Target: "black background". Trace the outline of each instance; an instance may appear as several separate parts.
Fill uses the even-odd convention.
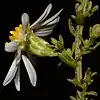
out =
[[[61,18],[59,22],[53,32],[51,36],[57,38],[60,33],[63,37],[65,42],[65,47],[71,47],[72,42],[74,41],[74,37],[69,32],[67,22],[70,15],[74,13],[74,4],[75,4],[74,0],[45,0],[41,0],[23,1],[19,0],[21,1],[9,1],[5,2],[5,1],[0,2],[0,100],[5,100],[6,98],[9,100],[23,100],[27,98],[27,100],[42,100],[40,99],[52,100],[56,99],[61,100],[70,100],[69,97],[71,95],[75,95],[75,89],[72,83],[67,82],[67,78],[73,78],[74,76],[74,71],[69,67],[64,64],[60,65],[62,66],[57,67],[58,62],[60,61],[57,57],[49,58],[48,57],[42,58],[35,56],[33,56],[34,63],[38,78],[37,85],[34,89],[29,80],[28,75],[24,66],[22,62],[21,65],[21,91],[19,92],[16,91],[13,80],[12,82],[11,82],[5,87],[2,86],[3,81],[9,69],[14,57],[14,53],[7,53],[4,49],[4,43],[10,39],[8,39],[9,33],[9,31],[12,30],[21,23],[21,14],[25,12],[29,14],[30,18],[30,23],[34,22],[43,12],[49,3],[52,3],[53,7],[51,12],[48,18],[53,15],[57,12],[62,8],[64,9],[61,14],[60,13]],[[100,100],[100,66],[100,47],[90,54],[83,57],[83,73],[85,72],[88,66],[91,66],[92,71],[94,71],[98,72],[98,74],[95,78],[95,80],[91,86],[90,85],[90,90],[94,90],[98,93],[98,97],[89,97],[96,100]],[[94,16],[87,20],[85,24],[84,34],[84,38],[88,38],[88,32],[89,26],[91,26],[95,24],[100,23],[100,11],[97,11]],[[100,7],[100,1],[98,0],[93,0],[93,5],[98,4]],[[50,36],[49,36],[45,38],[47,39],[46,40],[50,41]]]

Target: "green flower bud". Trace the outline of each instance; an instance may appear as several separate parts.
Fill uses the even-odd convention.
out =
[[[94,25],[91,29],[90,33],[90,37],[92,37],[96,38],[100,37],[100,24],[98,24]]]

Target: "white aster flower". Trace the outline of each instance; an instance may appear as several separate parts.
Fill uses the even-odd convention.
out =
[[[45,36],[49,35],[52,31],[57,22],[59,22],[59,15],[62,10],[62,9],[56,14],[52,17],[45,21],[44,20],[48,15],[49,14],[52,7],[52,6],[50,3],[44,12],[39,18],[39,19],[30,26],[29,23],[29,18],[28,14],[24,13],[23,13],[21,17],[22,25],[20,23],[19,27],[17,27],[16,26],[15,31],[10,31],[11,35],[10,37],[9,35],[9,37],[11,41],[11,42],[5,44],[5,51],[10,52],[14,52],[16,51],[15,57],[13,62],[3,83],[3,86],[5,86],[12,81],[13,78],[14,80],[16,89],[18,90],[16,91],[20,91],[20,63],[21,57],[23,61],[26,69],[29,76],[30,81],[33,86],[36,86],[37,78],[36,72],[32,64],[28,58],[23,52],[25,51],[25,47],[28,37],[28,36],[33,29],[33,32],[38,36]]]

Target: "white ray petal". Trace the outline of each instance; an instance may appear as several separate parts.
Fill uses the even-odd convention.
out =
[[[14,77],[16,73],[17,69],[16,64],[16,59],[15,59],[12,64],[10,70],[9,70],[7,75],[3,83],[3,86],[6,86],[10,81],[11,83],[11,81]]]
[[[57,18],[47,24],[48,25],[53,25],[59,22],[60,18],[59,15]]]
[[[21,17],[22,25],[24,26],[28,25],[29,21],[29,17],[27,13],[23,13]]]
[[[18,48],[19,44],[19,42],[17,41],[11,41],[13,42],[9,42],[9,43],[5,45],[5,51],[9,52],[13,52]]]
[[[17,66],[16,65],[21,62],[19,61],[20,59],[20,53],[18,53],[13,62],[9,70],[5,79],[3,83],[3,86],[5,86],[9,83],[10,83],[12,79],[13,79],[15,75],[17,70]]]
[[[18,66],[16,67],[18,67],[15,79],[14,80],[16,89],[18,90],[16,91],[20,91],[20,64],[18,64]]]
[[[60,10],[60,11],[50,18],[43,23],[43,25],[45,25],[49,23],[59,16],[59,15],[63,9]]]
[[[56,26],[54,25],[48,25],[50,26],[45,26],[41,28],[40,29],[35,31],[35,32],[42,31],[46,31],[51,30]]]
[[[44,31],[45,30],[36,32],[34,33],[38,36],[46,36],[51,34],[52,30],[48,30]]]
[[[60,17],[57,17],[57,18],[50,22],[51,23],[45,24],[47,25],[41,24],[41,25],[40,29],[35,30],[35,32],[39,32],[44,31],[53,30],[53,29],[56,25],[57,22],[59,22]]]
[[[37,30],[36,30],[35,34],[38,36],[46,36],[51,34],[53,30],[53,29],[56,25],[57,22],[59,22],[60,17],[58,17],[46,25],[44,27],[43,25],[43,29],[41,25],[41,29]],[[45,27],[46,27],[46,28],[45,29]]]
[[[36,86],[37,78],[36,72],[32,64],[29,60],[25,55],[22,55],[22,58],[27,71],[30,79],[31,84],[34,86]]]
[[[41,16],[29,27],[33,29],[35,26],[37,26],[37,24],[41,22],[47,17],[51,10],[52,6],[52,4],[50,3],[45,10]]]

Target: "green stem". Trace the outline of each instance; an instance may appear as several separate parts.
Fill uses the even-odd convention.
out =
[[[76,30],[75,43],[76,47],[75,48],[75,59],[79,58],[79,60],[77,62],[77,66],[75,71],[75,75],[76,79],[80,82],[82,78],[82,56],[80,56],[81,50],[80,52],[81,41],[79,37],[79,35],[83,36],[82,35],[83,26],[81,25],[77,25],[76,29],[77,31]]]
[[[76,76],[75,76],[79,82],[81,81],[82,77],[82,65],[81,61],[78,61],[77,63],[77,67],[75,73]]]

